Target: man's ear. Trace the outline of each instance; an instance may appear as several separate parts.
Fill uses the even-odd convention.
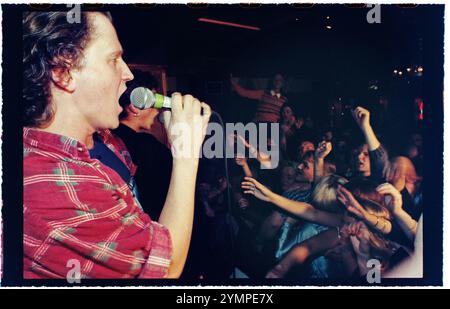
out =
[[[57,87],[63,90],[70,92],[74,92],[76,88],[76,84],[75,80],[71,75],[68,69],[66,68],[55,68],[53,69],[52,70],[52,80]]]
[[[126,108],[128,114],[136,117],[137,116],[140,114],[140,110],[134,106],[134,105],[130,103]]]

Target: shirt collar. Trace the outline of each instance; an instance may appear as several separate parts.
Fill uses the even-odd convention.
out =
[[[271,96],[275,96],[279,98],[281,97],[281,94],[279,93],[277,93],[273,90],[270,91]]]
[[[82,143],[73,138],[32,128],[23,128],[23,134],[24,148],[36,148],[45,151],[55,152],[55,153],[76,159],[86,160],[87,161],[91,159],[87,147]],[[97,132],[100,138],[105,144],[113,137],[109,130],[104,130]]]

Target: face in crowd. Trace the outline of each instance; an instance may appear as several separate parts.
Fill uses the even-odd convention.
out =
[[[285,120],[289,120],[292,116],[293,118],[294,114],[291,108],[292,107],[286,106],[284,106],[282,110],[282,119]]]
[[[303,141],[299,146],[299,158],[303,158],[303,157],[307,152],[311,151],[315,151],[315,147],[313,143],[309,141]]]
[[[282,75],[281,74],[277,74],[274,76],[273,83],[273,87],[275,91],[280,91],[284,84],[284,79]]]
[[[359,147],[353,150],[352,155],[353,170],[359,174],[363,176],[370,176],[370,167],[371,169],[369,153],[367,144],[364,144]]]

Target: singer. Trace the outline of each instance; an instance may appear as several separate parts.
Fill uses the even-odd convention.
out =
[[[134,78],[122,56],[122,49],[109,13],[82,12],[81,23],[69,23],[65,12],[32,12],[23,15],[23,37],[24,179],[24,278],[75,279],[98,278],[178,278],[184,267],[192,231],[195,183],[198,166],[198,158],[173,158],[170,184],[166,200],[158,222],[153,221],[141,209],[128,185],[118,173],[89,155],[96,135],[112,151],[133,174],[136,169],[123,142],[108,130],[118,128],[121,109],[119,98],[125,91],[127,82]],[[165,124],[170,143],[174,137],[170,129],[182,123],[201,137],[188,146],[199,150],[211,112],[209,106],[188,95],[182,96],[177,93],[172,96],[172,111],[165,111]],[[194,118],[202,120],[202,127],[194,123]]]

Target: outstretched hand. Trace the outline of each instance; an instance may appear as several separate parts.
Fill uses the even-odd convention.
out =
[[[386,203],[386,204],[390,211],[394,214],[400,212],[402,209],[402,196],[400,192],[391,184],[387,183],[386,183],[379,185],[376,189],[380,194],[384,195],[389,197],[389,198]]]
[[[253,195],[257,198],[263,201],[270,202],[271,202],[271,197],[274,193],[269,189],[260,183],[255,179],[250,177],[244,177],[245,181],[241,184],[242,189],[244,189],[244,193]]]
[[[337,196],[339,201],[346,207],[347,211],[355,215],[359,218],[365,220],[367,217],[368,213],[362,206],[354,197],[352,193],[344,187],[343,186],[339,186],[337,192]]]

